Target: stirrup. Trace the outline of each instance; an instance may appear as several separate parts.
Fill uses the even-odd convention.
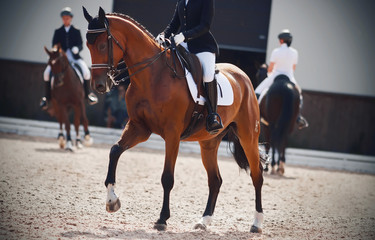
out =
[[[98,99],[96,95],[93,93],[89,93],[91,94],[87,94],[89,95],[87,96],[89,105],[94,105],[98,103]]]
[[[47,110],[48,108],[48,102],[46,98],[47,97],[43,97],[40,102],[40,108],[43,110]]]
[[[302,116],[298,116],[297,121],[299,131],[300,130],[304,128],[307,128],[309,125],[306,119]]]
[[[218,133],[219,129],[222,129],[223,127],[220,115],[216,113],[209,113],[206,120],[206,130],[212,135]],[[216,118],[217,116],[217,120]]]

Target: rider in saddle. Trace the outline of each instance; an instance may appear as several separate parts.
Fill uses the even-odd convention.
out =
[[[214,4],[213,0],[178,0],[176,7],[175,12],[171,21],[164,31],[157,36],[156,41],[160,44],[164,44],[165,38],[169,38],[172,34],[176,45],[182,44],[189,52],[196,54],[200,61],[203,71],[203,79],[207,97],[207,103],[208,115],[206,121],[206,128],[209,133],[214,134],[223,127],[220,116],[217,113],[217,82],[215,78],[215,60],[218,53],[218,45],[210,30],[210,28],[214,14]]]
[[[82,49],[82,40],[80,30],[76,29],[71,23],[73,16],[71,8],[67,7],[63,8],[60,14],[63,24],[60,28],[55,30],[53,38],[52,45],[53,46],[60,43],[61,47],[66,53],[69,62],[77,64],[81,69],[83,74],[84,82],[83,87],[84,85],[85,96],[88,100],[90,105],[96,104],[98,100],[95,94],[89,92],[90,78],[91,78],[90,71],[86,64],[80,56],[79,53]],[[40,106],[43,110],[48,108],[48,102],[51,98],[51,89],[50,78],[51,68],[49,64],[44,71],[45,91],[45,97],[43,97]]]
[[[290,81],[294,83],[298,89],[300,93],[300,108],[299,115],[297,119],[298,127],[300,129],[308,127],[308,123],[305,118],[301,114],[302,106],[303,101],[302,92],[294,77],[294,73],[298,60],[298,51],[290,46],[292,42],[292,36],[288,29],[284,29],[278,36],[279,41],[281,46],[273,50],[270,59],[270,64],[268,68],[268,76],[255,90],[258,99],[261,99],[261,95],[263,96],[271,85],[276,77],[281,74],[288,76]]]

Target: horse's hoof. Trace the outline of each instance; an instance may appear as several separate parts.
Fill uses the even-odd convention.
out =
[[[251,233],[262,233],[262,229],[257,227],[253,225],[252,226],[250,230]]]
[[[154,229],[158,230],[159,231],[166,231],[167,227],[167,224],[159,223],[155,223],[154,225]]]
[[[83,145],[84,143],[84,146],[88,147],[92,145],[93,143],[93,139],[90,135],[86,134],[88,135],[85,135]]]
[[[65,145],[66,143],[63,135],[62,135],[58,137],[58,141],[60,149],[64,149],[65,147]]]
[[[113,213],[119,210],[121,206],[121,203],[118,197],[115,202],[112,202],[106,203],[106,211],[112,213]]]
[[[194,229],[196,229],[207,230],[207,226],[206,225],[201,223],[197,223],[194,227]]]
[[[77,139],[76,141],[76,145],[77,149],[82,149],[83,147],[82,143],[80,139]]]
[[[68,151],[73,152],[73,146],[71,141],[67,141],[66,148],[64,148]]]
[[[272,167],[270,174],[272,175],[276,174],[276,171],[274,167]]]

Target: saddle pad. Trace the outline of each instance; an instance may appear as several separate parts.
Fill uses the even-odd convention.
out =
[[[215,76],[217,81],[218,101],[218,105],[221,106],[229,106],[233,104],[234,99],[233,90],[231,85],[228,79],[220,72]],[[204,105],[206,101],[206,99],[202,96],[196,96],[198,95],[198,91],[197,86],[190,72],[188,72],[186,68],[185,71],[187,81],[191,95],[194,101],[194,102],[198,102],[199,105]]]

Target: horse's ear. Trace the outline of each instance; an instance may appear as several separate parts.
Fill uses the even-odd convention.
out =
[[[61,44],[59,43],[56,44],[57,50],[59,52],[61,52],[62,51]]]
[[[82,6],[85,19],[88,21],[89,24],[92,20],[93,19],[91,15],[89,14],[84,6]]]
[[[44,49],[46,53],[50,56],[52,55],[50,54],[52,54],[46,46],[44,46]]]
[[[100,7],[99,10],[99,15],[98,13],[99,18],[99,22],[104,23],[105,17],[105,10],[104,12],[103,8]]]

